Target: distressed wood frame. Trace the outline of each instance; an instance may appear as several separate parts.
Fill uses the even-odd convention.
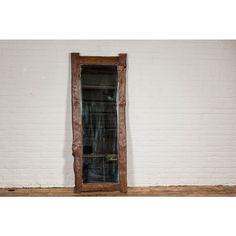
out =
[[[75,183],[74,192],[89,191],[114,191],[127,192],[127,150],[126,127],[126,66],[127,54],[123,53],[116,57],[85,56],[82,56],[78,53],[71,53],[71,63],[72,79],[71,83],[72,105],[72,124],[73,136],[72,153],[74,157],[74,163],[73,165],[75,177]],[[101,183],[96,184],[92,183],[82,183],[82,175],[83,167],[82,169],[83,144],[81,106],[81,83],[80,68],[82,64],[89,65],[117,65],[118,69],[119,94],[119,113],[118,117],[119,137],[119,151],[118,155],[119,167],[119,183]]]

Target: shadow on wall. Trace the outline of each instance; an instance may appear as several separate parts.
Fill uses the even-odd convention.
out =
[[[64,162],[63,173],[64,177],[63,184],[64,187],[70,187],[74,186],[74,178],[73,165],[72,146],[72,125],[71,106],[71,67],[70,69],[71,64],[70,53],[68,56],[68,69],[67,86],[66,105],[65,129],[64,136],[64,145],[63,154]]]
[[[133,147],[131,131],[130,127],[131,121],[130,122],[129,104],[129,90],[128,74],[129,68],[127,64],[126,77],[126,95],[127,97],[126,102],[127,100],[126,107],[126,126],[127,144],[127,180],[128,186],[133,186],[135,185],[134,172],[133,153]]]

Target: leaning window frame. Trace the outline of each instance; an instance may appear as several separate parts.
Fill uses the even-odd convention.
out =
[[[122,53],[115,57],[87,56],[80,56],[80,53],[71,53],[71,70],[72,74],[71,79],[72,118],[72,126],[73,136],[72,153],[74,157],[74,161],[73,166],[75,177],[75,185],[74,190],[75,192],[88,191],[114,191],[127,192],[127,149],[126,126],[126,66],[127,54]],[[119,108],[118,111],[118,147],[119,145],[118,157],[119,183],[83,183],[82,179],[83,163],[83,147],[82,120],[81,105],[82,101],[81,92],[81,65],[116,65],[118,69],[118,81],[119,85],[118,90],[118,94],[119,100],[118,104]]]

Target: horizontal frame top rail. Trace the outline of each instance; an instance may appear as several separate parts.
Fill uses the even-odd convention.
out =
[[[119,63],[119,57],[111,57],[95,56],[80,56],[80,64],[93,65],[118,65]]]

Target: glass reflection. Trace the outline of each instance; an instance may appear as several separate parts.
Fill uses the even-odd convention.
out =
[[[118,182],[118,130],[117,119],[118,75],[116,66],[100,65],[82,65],[81,68],[82,103],[82,115],[83,137],[83,183],[115,182]]]

